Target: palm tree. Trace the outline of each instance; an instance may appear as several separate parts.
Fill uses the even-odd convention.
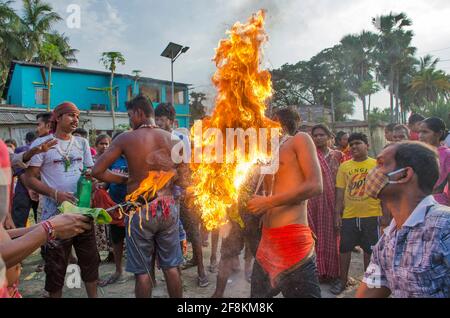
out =
[[[44,39],[45,34],[51,31],[54,24],[62,19],[53,9],[51,5],[40,0],[23,0],[23,11],[22,22],[26,29],[25,33],[26,39],[26,43],[28,52],[27,57],[27,61],[31,61],[39,52]]]
[[[116,120],[115,119],[115,109],[113,91],[113,82],[116,69],[118,63],[124,65],[126,61],[124,57],[121,52],[103,52],[100,61],[105,67],[105,68],[111,72],[110,81],[110,85],[108,91],[110,102],[111,111],[113,122],[113,134],[115,131],[116,126],[115,124]]]
[[[438,62],[439,62],[439,58],[434,58],[433,60],[433,56],[428,54],[421,58],[420,57],[419,66],[419,72],[429,68],[435,69]]]
[[[11,60],[16,59],[23,59],[25,50],[22,39],[23,26],[20,19],[10,6],[13,1],[1,1],[0,4],[0,77],[1,75],[0,84],[0,92],[2,91],[7,77]]]
[[[357,35],[347,35],[340,41],[343,52],[343,58],[345,59],[345,63],[344,67],[349,67],[346,83],[350,90],[362,101],[364,120],[367,121],[367,105],[366,96],[368,95],[363,94],[361,88],[364,82],[371,80],[373,78],[372,74],[374,67],[374,54],[378,39],[377,35],[368,31],[364,31]]]
[[[134,70],[133,69],[132,74],[134,74],[134,84],[133,91],[132,95],[134,96],[136,89],[137,83],[140,78],[140,74],[143,72],[140,70]]]
[[[403,75],[401,70],[409,60],[415,52],[415,48],[410,46],[413,35],[412,31],[403,29],[412,25],[412,21],[403,13],[397,14],[392,13],[371,19],[373,24],[380,34],[377,49],[377,68],[378,78],[385,87],[389,87],[390,101],[391,120],[394,121],[394,96],[396,96],[395,111],[395,121],[398,121],[399,115],[399,88]]]
[[[59,49],[55,44],[46,42],[42,44],[39,53],[39,60],[48,67],[48,80],[47,84],[48,94],[47,107],[47,111],[50,111],[51,103],[52,68],[55,65],[63,65],[67,64],[67,63],[61,54]]]
[[[415,105],[419,106],[425,102],[436,102],[440,96],[441,96],[447,99],[450,95],[450,76],[446,74],[441,70],[437,70],[432,67],[421,69],[421,71],[412,79],[410,86],[410,91],[413,96]]]
[[[69,43],[69,39],[64,33],[60,34],[56,32],[45,34],[45,41],[54,45],[58,48],[60,54],[64,60],[64,65],[55,64],[59,66],[64,66],[68,64],[74,64],[79,63],[75,55],[79,52],[79,50],[72,48]]]

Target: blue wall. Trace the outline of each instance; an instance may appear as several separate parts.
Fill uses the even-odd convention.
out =
[[[91,104],[102,104],[106,105],[108,111],[110,110],[108,94],[104,91],[89,90],[88,87],[99,88],[105,88],[109,86],[109,74],[97,74],[59,70],[52,70],[52,77],[51,104],[52,109],[64,101],[70,101],[76,104],[80,110],[91,110]],[[36,92],[36,88],[44,88],[45,86],[41,84],[33,84],[33,82],[44,83],[38,66],[16,64],[12,77],[8,92],[8,103],[28,108],[39,108],[46,109],[46,105],[42,104],[36,104],[35,96]],[[119,105],[118,112],[126,112],[125,104],[128,98],[128,87],[134,85],[134,80],[129,77],[119,75],[114,78],[114,86],[118,86]],[[185,86],[185,104],[179,104],[175,105],[176,112],[180,127],[189,127],[189,108],[189,97],[187,91],[187,86]],[[166,102],[166,86],[170,88],[170,82],[167,83],[155,81],[154,84],[160,88],[161,102]],[[48,73],[46,69],[46,75],[48,78]]]

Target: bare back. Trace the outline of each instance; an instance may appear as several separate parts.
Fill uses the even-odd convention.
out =
[[[128,163],[128,169],[129,173],[127,187],[128,193],[133,192],[148,175],[148,171],[158,171],[162,170],[166,171],[176,168],[171,158],[172,141],[170,133],[158,128],[142,128],[120,135],[117,141],[117,146],[121,148],[122,152],[126,158]],[[167,189],[159,190],[159,194],[169,194]]]

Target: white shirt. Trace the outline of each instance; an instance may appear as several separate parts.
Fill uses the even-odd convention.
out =
[[[61,153],[65,154],[68,149],[70,144],[70,140],[65,140],[57,139],[58,144],[50,149],[46,152],[33,156],[28,166],[35,167],[40,167],[41,179],[46,185],[59,191],[76,193],[77,183],[84,167],[91,167],[94,165],[88,141],[82,137],[72,136],[73,142],[67,155],[70,165],[66,171],[64,159]],[[55,138],[53,134],[45,137],[39,138],[32,143],[31,148],[35,147],[52,138]]]
[[[450,148],[450,134],[446,137],[445,141],[445,145]]]

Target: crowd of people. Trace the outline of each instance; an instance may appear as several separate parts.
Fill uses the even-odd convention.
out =
[[[0,141],[0,297],[20,297],[19,279],[22,261],[40,248],[45,276],[45,290],[48,297],[61,298],[68,263],[78,264],[88,297],[97,297],[97,288],[117,283],[123,275],[123,260],[126,253],[125,270],[135,275],[135,297],[151,297],[157,268],[163,271],[169,297],[182,297],[182,269],[197,266],[198,288],[210,285],[207,272],[217,273],[216,289],[212,297],[223,297],[230,274],[239,267],[239,255],[245,250],[245,272],[253,298],[273,297],[281,293],[285,297],[322,297],[321,286],[328,286],[330,292],[337,295],[360,282],[349,276],[352,255],[363,254],[364,277],[357,291],[356,297],[450,297],[450,211],[449,207],[450,152],[447,128],[441,119],[412,114],[407,125],[390,123],[385,129],[386,146],[375,158],[369,157],[370,143],[365,133],[340,131],[335,134],[326,124],[317,124],[307,132],[299,132],[300,116],[291,108],[277,109],[272,116],[282,127],[279,151],[279,170],[273,175],[261,175],[255,194],[239,212],[245,227],[230,219],[228,234],[222,237],[219,262],[217,256],[219,231],[212,232],[210,265],[205,269],[203,253],[205,233],[198,210],[193,205],[188,188],[191,183],[189,165],[173,163],[171,156],[173,146],[182,141],[184,156],[190,156],[191,147],[188,134],[173,129],[176,115],[173,105],[163,103],[154,108],[146,97],[139,96],[126,103],[131,131],[97,135],[91,148],[87,131],[79,127],[79,109],[72,103],[66,101],[50,112],[37,115],[36,131],[27,133],[24,146],[18,147],[14,140]],[[70,213],[59,214],[58,206],[66,201],[76,204],[77,183],[82,175],[92,181],[92,207],[110,208],[126,201],[126,196],[134,192],[151,171],[172,171],[174,176],[147,205],[122,218],[114,211],[111,225],[95,225],[89,217]],[[98,279],[101,262],[115,263],[115,273],[103,280]],[[187,241],[192,245],[192,259],[186,260]],[[100,252],[106,256],[102,261]]]

